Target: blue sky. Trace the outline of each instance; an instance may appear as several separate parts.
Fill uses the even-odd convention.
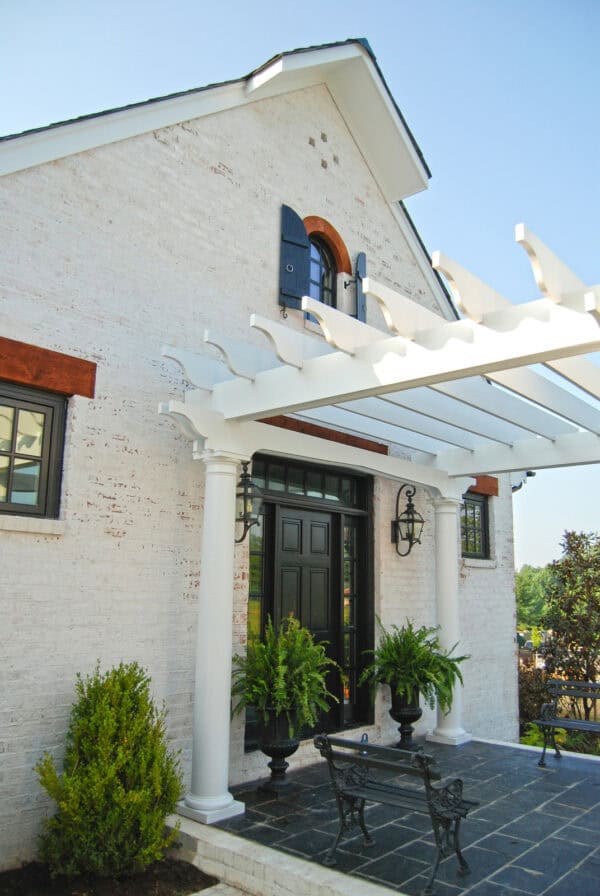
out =
[[[389,86],[422,149],[433,175],[429,190],[406,203],[429,250],[442,249],[515,302],[538,297],[525,252],[514,242],[514,224],[524,221],[589,284],[600,283],[600,53],[600,0],[492,0],[443,2],[439,0],[321,0],[253,2],[190,0],[0,0],[0,134],[13,133],[88,113],[244,75],[279,51],[366,35]],[[541,565],[560,555],[559,541],[564,529],[599,531],[600,465],[575,470],[539,472],[515,497],[515,563]]]

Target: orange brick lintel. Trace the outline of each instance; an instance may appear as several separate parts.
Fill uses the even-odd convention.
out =
[[[316,437],[381,454],[388,455],[388,446],[384,444],[323,427],[318,425],[290,418],[283,415],[280,415],[260,420],[259,422]]]
[[[498,496],[499,490],[499,483],[497,478],[487,475],[476,476],[476,484],[469,487],[468,491],[477,494],[488,496]]]
[[[75,394],[90,398],[95,396],[96,363],[82,359],[6,338],[0,336],[0,379],[15,384],[33,387],[70,396]]]

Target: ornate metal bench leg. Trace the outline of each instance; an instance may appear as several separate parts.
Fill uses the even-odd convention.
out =
[[[422,896],[433,896],[433,886],[434,882],[442,855],[442,851],[438,845],[436,858],[432,867],[428,881],[422,892]]]
[[[461,851],[460,846],[460,825],[461,819],[460,817],[455,820],[453,834],[452,833],[454,849],[459,863],[459,869],[458,873],[462,876],[466,875],[470,873],[470,868]]]
[[[543,749],[542,754],[538,763],[538,767],[546,767],[545,758],[546,751],[548,744],[548,735],[547,730],[545,727],[542,729],[543,739]]]
[[[341,797],[337,795],[336,799],[339,816],[339,829],[332,845],[325,855],[323,862],[326,866],[335,866],[337,862],[335,855],[336,850],[343,835],[346,825],[346,814],[348,810],[344,808],[345,804],[345,800]]]
[[[360,800],[358,808],[358,819],[361,830],[363,834],[364,840],[364,845],[367,847],[373,845],[375,841],[373,837],[369,833],[366,827],[364,819],[364,810],[365,800]]]

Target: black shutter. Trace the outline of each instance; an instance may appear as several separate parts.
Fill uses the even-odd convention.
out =
[[[302,220],[296,212],[286,205],[282,205],[281,226],[280,282],[279,303],[284,306],[299,310],[301,306],[301,297],[309,294],[309,282],[310,248],[309,239]]]
[[[357,256],[355,269],[356,273],[356,317],[358,321],[366,322],[366,297],[363,291],[362,284],[363,279],[367,276],[366,261],[366,253],[360,252]]]

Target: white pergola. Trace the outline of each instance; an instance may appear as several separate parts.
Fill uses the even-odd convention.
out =
[[[253,314],[249,324],[266,336],[268,347],[260,349],[207,330],[203,341],[217,348],[223,360],[168,347],[162,353],[178,362],[194,388],[159,409],[174,418],[193,441],[194,457],[203,460],[206,476],[198,630],[191,789],[180,811],[207,823],[244,811],[228,791],[229,721],[233,592],[234,506],[238,464],[258,451],[346,467],[424,486],[432,496],[435,511],[436,607],[443,645],[450,647],[459,640],[457,517],[461,498],[475,476],[600,462],[600,368],[584,355],[600,351],[600,286],[587,286],[531,232],[519,224],[515,236],[529,256],[542,298],[517,306],[439,252],[433,255],[433,267],[445,274],[463,318],[450,322],[390,288],[371,280],[363,281],[363,290],[380,306],[388,333],[306,297],[301,308],[317,319],[326,341],[286,323]],[[282,414],[390,445],[391,454],[386,455],[263,424],[259,420]],[[439,714],[434,739],[457,744],[469,738],[462,726],[461,698],[457,693],[450,715]]]

